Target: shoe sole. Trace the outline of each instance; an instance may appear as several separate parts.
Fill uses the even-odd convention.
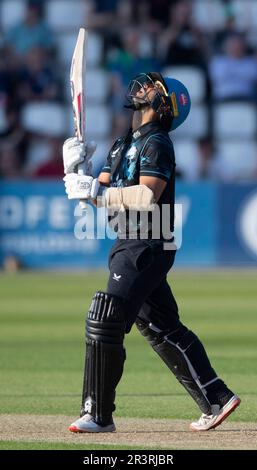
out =
[[[105,429],[97,430],[82,430],[78,428],[75,426],[70,426],[69,429],[71,432],[76,433],[100,433],[111,432],[115,432],[116,430],[116,428],[109,430],[103,430]]]
[[[205,431],[205,432],[215,428],[221,424],[240,404],[241,402],[240,398],[237,397],[233,402],[230,408],[220,415],[219,419],[211,426],[207,429],[199,429],[195,428],[191,423],[190,427],[190,431],[197,432]]]

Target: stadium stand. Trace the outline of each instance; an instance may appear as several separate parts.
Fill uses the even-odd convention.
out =
[[[70,62],[79,27],[86,25],[90,29],[87,60],[87,120],[88,138],[98,140],[97,162],[103,158],[100,152],[105,152],[117,132],[124,130],[127,123],[123,109],[124,78],[121,74],[119,61],[112,69],[108,66],[116,56],[123,62],[122,74],[129,62],[129,55],[122,48],[123,39],[128,37],[128,28],[136,27],[139,53],[135,66],[153,64],[166,75],[179,79],[189,88],[192,101],[192,110],[189,118],[182,127],[177,129],[172,137],[177,150],[178,170],[184,179],[200,179],[203,174],[218,179],[252,179],[256,173],[257,160],[256,137],[256,112],[257,94],[246,100],[217,100],[213,92],[214,86],[209,75],[209,67],[214,58],[222,56],[224,42],[232,33],[241,34],[245,41],[247,54],[257,71],[256,49],[257,2],[253,0],[194,0],[190,2],[179,0],[175,3],[186,7],[179,12],[183,17],[175,39],[177,47],[182,43],[184,48],[196,41],[198,37],[186,32],[186,24],[195,25],[206,46],[200,50],[204,64],[165,63],[160,44],[167,43],[167,33],[176,4],[163,0],[171,16],[153,18],[152,1],[144,5],[146,17],[145,25],[140,19],[139,3],[132,0],[123,0],[123,11],[134,12],[128,19],[126,29],[113,20],[118,9],[117,2],[113,2],[108,11],[102,11],[96,0],[72,2],[68,0],[2,0],[0,4],[0,43],[1,47],[0,76],[0,148],[13,138],[13,113],[17,118],[17,128],[23,126],[28,150],[35,134],[43,139],[47,134],[52,137],[69,136],[73,131],[72,114],[70,102],[69,75]],[[23,103],[17,94],[20,84],[20,71],[26,62],[26,53],[17,55],[17,51],[11,49],[7,39],[15,25],[25,23],[28,5],[39,5],[40,11],[38,22],[51,32],[53,38],[51,48],[46,43],[46,63],[53,67],[61,84],[61,94],[51,102],[43,100]],[[201,154],[199,150],[199,141],[209,139],[214,140],[217,150],[215,156],[217,167],[224,166],[218,171],[201,171]],[[90,28],[90,19],[94,17],[93,27]],[[26,166],[26,153],[21,162]],[[127,83],[132,77],[126,76]]]

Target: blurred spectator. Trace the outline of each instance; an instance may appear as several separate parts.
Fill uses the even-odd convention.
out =
[[[4,53],[5,52],[1,50],[0,57],[0,94],[1,96],[5,96],[6,100],[12,94],[13,90],[13,86],[12,79]]]
[[[199,27],[194,22],[192,16],[192,3],[187,0],[183,0],[180,2],[175,4],[171,4],[170,13],[170,21],[160,38],[158,46],[158,51],[164,65],[169,65],[173,64],[180,65],[196,65],[205,68],[206,64],[207,43]]]
[[[22,103],[25,103],[29,101],[52,100],[59,98],[59,89],[57,79],[53,71],[48,62],[45,50],[41,48],[33,48],[27,53],[24,64],[18,72],[18,95]]]
[[[0,147],[0,178],[7,179],[7,180],[18,179],[23,176],[21,160],[19,152],[17,147],[11,141],[7,141],[2,143]]]
[[[225,23],[223,27],[222,28],[217,30],[214,35],[213,45],[214,53],[217,54],[222,53],[222,48],[226,40],[231,36],[235,34],[239,34],[239,32],[236,23],[236,18],[231,11],[226,17]]]
[[[119,0],[88,0],[89,5],[88,6],[86,25],[89,28],[102,31],[108,29],[113,23],[115,19],[115,13]]]
[[[0,68],[0,137],[7,129],[8,125],[6,115],[7,106],[9,95],[8,85],[9,81],[8,78],[8,74]]]
[[[49,28],[45,23],[43,19],[43,8],[42,3],[35,0],[29,0],[27,3],[27,7],[25,17],[23,21],[10,29],[6,34],[5,43],[9,50],[16,56],[22,56],[35,47],[41,47],[52,51],[54,47],[54,38]]]
[[[160,27],[167,25],[168,19],[169,19],[169,15],[170,7],[171,3],[175,4],[179,0],[173,0],[173,2],[169,0],[146,0],[145,2],[141,2],[147,4],[149,9],[149,13],[151,20],[159,23]],[[132,0],[136,3],[142,3],[135,0]]]
[[[224,46],[224,54],[213,57],[210,62],[209,72],[212,85],[213,98],[217,100],[228,100],[247,99],[251,100],[256,99],[257,69],[257,59],[246,54],[246,45],[243,36],[237,34],[233,34],[226,39]]]
[[[116,5],[115,10],[108,10],[108,17],[111,21],[109,26],[105,28],[102,24],[101,33],[104,44],[104,58],[112,57],[119,50],[123,48],[123,39],[124,33],[132,28],[136,29],[138,34],[140,37],[140,54],[141,58],[151,55],[153,47],[153,33],[155,33],[159,30],[159,26],[157,22],[152,20],[150,16],[148,2],[143,1],[137,2],[133,4],[133,0],[119,0]],[[89,16],[88,25],[89,23],[91,28],[95,23],[93,20],[93,24]]]
[[[110,73],[109,111],[112,122],[112,135],[107,137],[112,141],[126,132],[130,124],[130,112],[123,110],[127,85],[130,79],[138,73],[159,69],[164,65],[192,65],[202,67],[205,72],[210,70],[213,95],[215,100],[247,99],[252,100],[256,99],[257,67],[257,57],[250,55],[248,46],[238,32],[237,25],[244,24],[238,17],[240,9],[236,8],[234,0],[223,0],[219,2],[220,20],[210,21],[213,27],[204,34],[197,22],[195,2],[186,0],[86,0],[87,14],[85,23],[88,28],[97,32],[104,45],[103,63]],[[4,44],[8,46],[0,55],[0,172],[2,177],[7,179],[23,177],[63,177],[60,137],[51,139],[47,130],[43,136],[41,127],[26,135],[19,120],[26,103],[38,102],[41,111],[44,102],[63,101],[62,73],[68,86],[69,82],[68,71],[58,68],[58,58],[50,53],[55,50],[55,39],[44,20],[44,0],[28,0],[24,21],[7,31]],[[194,178],[204,179],[209,178],[224,179],[227,171],[219,150],[217,157],[216,146],[211,137],[192,141],[193,156],[188,165]],[[56,117],[50,120],[43,118],[43,123],[50,122],[50,130],[57,121]],[[215,30],[215,25],[221,24],[225,14],[225,25]],[[207,22],[204,2],[201,2],[204,17]],[[203,105],[211,105],[205,98]],[[181,169],[181,177],[187,177]]]
[[[8,66],[8,61],[7,63],[6,55],[2,49],[0,52],[0,138],[8,132],[10,125],[10,108],[12,105],[12,103],[16,105],[15,98],[15,86],[16,84],[14,75],[11,72]]]
[[[170,2],[166,0],[158,0],[158,7],[156,7],[156,0],[143,0],[139,1],[135,0],[131,0],[133,22],[130,24],[133,24],[140,28],[141,31],[145,31],[150,34],[155,36],[160,33],[163,26],[167,21],[167,18],[169,10],[169,6]]]
[[[129,80],[133,77],[142,72],[148,72],[152,70],[159,71],[160,69],[160,65],[154,57],[148,57],[142,56],[140,49],[140,42],[142,38],[138,30],[134,27],[130,27],[125,30],[122,35],[122,47],[113,52],[107,59],[106,67],[112,74],[111,95],[111,102],[115,110],[122,109],[124,102],[124,96]]]
[[[56,178],[60,179],[64,176],[63,163],[62,155],[63,139],[57,138],[51,138],[49,141],[50,146],[49,153],[47,160],[38,167],[35,172],[33,176],[37,178]]]
[[[6,111],[6,99],[5,95],[0,93],[0,135],[5,132],[7,128]]]
[[[134,22],[132,6],[131,0],[119,0],[115,6],[115,10],[109,12],[107,17],[111,19],[111,24],[106,28],[102,28],[101,33],[103,38],[104,46],[104,58],[106,59],[107,56],[122,47],[122,43],[121,36],[123,31],[128,28],[132,26]],[[113,9],[115,3],[113,1]]]
[[[12,103],[9,101],[4,111],[4,127],[0,131],[0,144],[4,143],[8,139],[14,146],[23,145],[25,138],[25,133],[20,123],[18,109],[14,102]]]
[[[138,25],[147,31],[156,36],[162,32],[164,28],[168,27],[169,23],[171,6],[175,7],[173,6],[181,0],[172,0],[172,2],[169,0],[131,0],[133,7],[133,13],[134,23]]]

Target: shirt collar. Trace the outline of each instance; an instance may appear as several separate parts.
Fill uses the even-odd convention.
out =
[[[136,140],[154,131],[162,129],[161,128],[160,123],[157,121],[151,121],[151,122],[144,124],[137,129],[137,130],[132,133],[133,140]]]

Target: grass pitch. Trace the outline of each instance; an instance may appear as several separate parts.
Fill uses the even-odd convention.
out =
[[[77,416],[79,411],[84,357],[84,333],[85,315],[93,294],[97,290],[105,290],[107,273],[92,272],[77,274],[24,273],[0,276],[0,334],[1,414],[62,415]],[[232,389],[242,397],[243,401],[238,411],[231,416],[230,421],[251,422],[256,419],[252,411],[257,409],[257,350],[256,346],[257,330],[257,273],[248,271],[228,272],[172,272],[168,279],[178,302],[182,321],[200,336],[217,371]],[[184,419],[189,420],[198,416],[198,408],[137,331],[134,327],[125,342],[127,353],[124,375],[118,387],[115,416],[122,417]],[[11,442],[1,440],[0,449],[14,449],[35,448],[35,444]],[[38,448],[60,449],[60,444],[48,443],[38,443]],[[67,445],[61,448],[76,448],[76,444]]]

